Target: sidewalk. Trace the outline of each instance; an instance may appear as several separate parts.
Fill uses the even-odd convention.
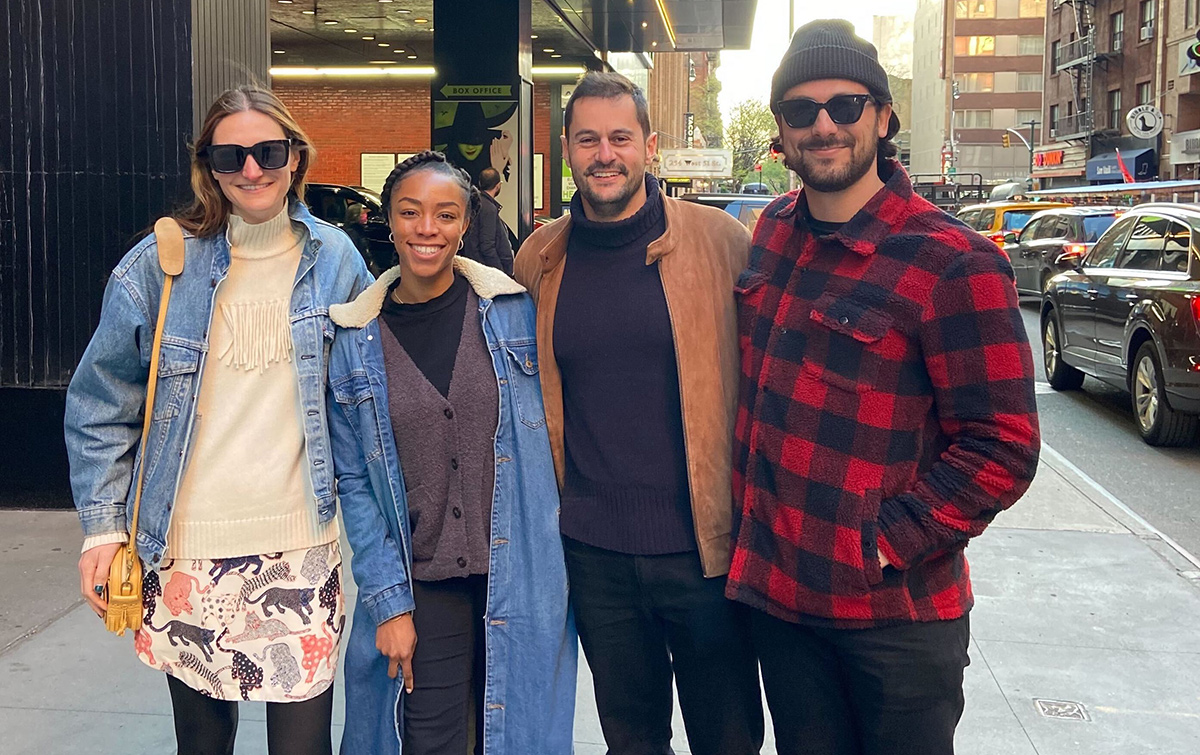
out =
[[[971,617],[971,664],[966,675],[966,711],[958,732],[958,751],[966,755],[1130,755],[1192,755],[1200,738],[1200,645],[1200,565],[1188,561],[1157,533],[1048,448],[1031,492],[968,549],[977,603]],[[78,597],[77,559],[80,536],[73,512],[0,511],[0,750],[6,753],[170,753],[174,743],[168,696],[162,674],[144,667],[133,655],[130,638],[108,636]],[[605,754],[590,689],[590,677],[585,666],[580,674],[576,737],[578,755]],[[262,705],[244,704],[236,753],[247,755],[265,753],[265,713]],[[680,754],[688,749],[677,712],[675,748]],[[342,714],[340,699],[335,709],[335,741],[340,737]],[[766,753],[775,753],[769,722]]]

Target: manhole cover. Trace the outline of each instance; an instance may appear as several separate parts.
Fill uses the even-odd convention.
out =
[[[1034,698],[1034,703],[1040,715],[1048,718],[1085,721],[1090,720],[1084,705],[1077,702]]]

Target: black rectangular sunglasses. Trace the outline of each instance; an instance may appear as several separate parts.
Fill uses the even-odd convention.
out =
[[[249,147],[233,144],[213,144],[202,149],[196,154],[208,162],[212,170],[218,173],[236,173],[242,170],[247,156],[252,155],[260,168],[264,170],[275,170],[287,165],[293,140],[289,138],[263,141]]]
[[[821,110],[825,110],[834,124],[847,125],[859,122],[867,102],[874,99],[870,94],[849,94],[836,96],[823,103],[804,98],[784,100],[777,103],[777,109],[790,128],[808,128],[814,124]]]

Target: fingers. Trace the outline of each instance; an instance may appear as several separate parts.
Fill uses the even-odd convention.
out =
[[[397,659],[393,658],[389,658],[388,667],[388,675],[390,679],[396,679],[399,668],[399,664]]]
[[[79,566],[81,581],[80,586],[81,594],[89,606],[98,616],[103,617],[107,609],[107,605],[99,594],[94,589],[97,584],[103,586],[106,582],[106,575],[101,579],[97,579],[96,556],[95,552],[84,552],[80,559]]]
[[[406,692],[411,694],[414,688],[412,668],[412,654],[411,653],[401,657],[400,662],[403,673],[403,678]]]

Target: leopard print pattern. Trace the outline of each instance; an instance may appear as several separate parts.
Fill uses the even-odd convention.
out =
[[[339,567],[334,567],[330,572],[327,580],[318,593],[319,605],[323,608],[329,609],[329,615],[326,619],[326,623],[332,628],[338,611],[338,607],[341,594],[339,571]]]

